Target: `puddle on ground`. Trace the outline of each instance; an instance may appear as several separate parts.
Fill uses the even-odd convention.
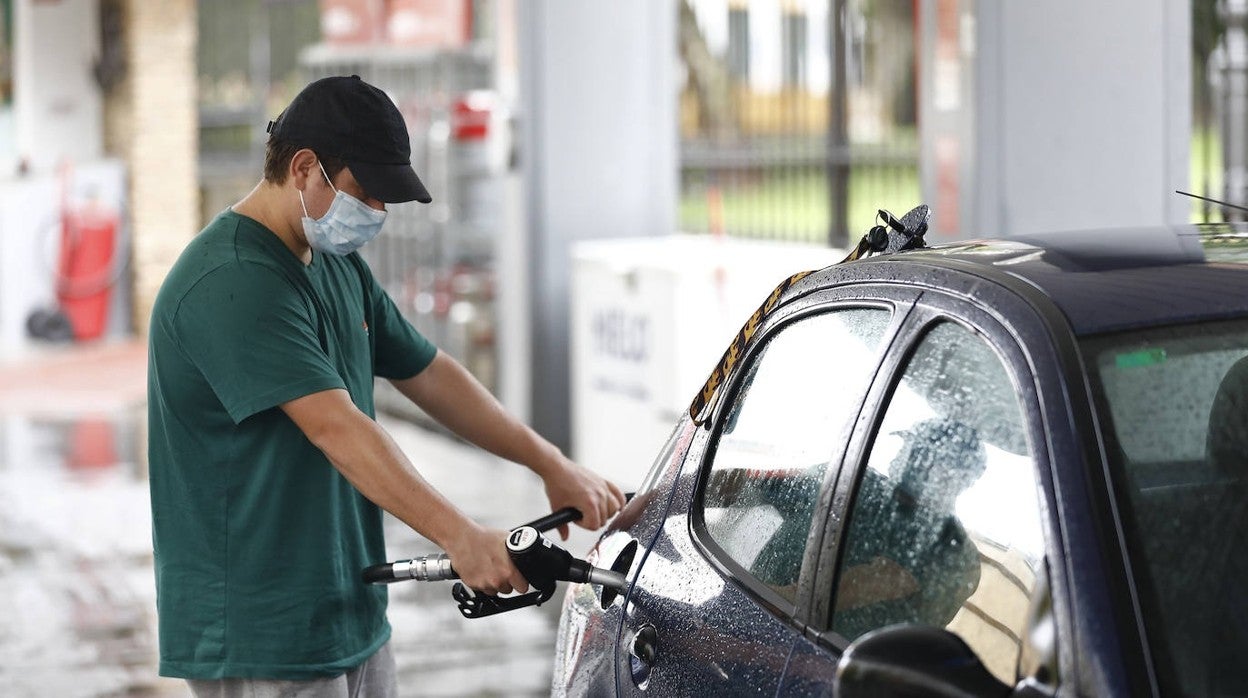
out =
[[[0,619],[0,694],[7,696],[189,696],[183,681],[157,677],[155,604],[142,409],[122,414],[64,419],[0,416]],[[473,621],[462,619],[450,597],[450,583],[422,584],[392,584],[390,614],[401,696],[547,696],[560,594],[544,607]],[[421,467],[432,480],[460,478],[464,459],[480,461],[480,455],[463,447],[437,445],[439,458]],[[404,558],[435,551],[430,544],[391,518],[387,521],[388,546]],[[506,464],[473,462],[466,470],[482,470],[480,491],[492,491],[520,468]],[[492,508],[490,525],[506,526],[532,518],[526,511]],[[430,444],[423,441],[403,448],[429,450]],[[433,435],[413,436],[407,438],[448,440]],[[517,487],[539,487],[521,478]]]
[[[0,424],[0,618],[0,684],[8,695],[178,695],[182,685],[155,677],[154,594],[151,567],[150,522],[146,478],[138,457],[141,437],[138,414],[58,420],[5,416]]]

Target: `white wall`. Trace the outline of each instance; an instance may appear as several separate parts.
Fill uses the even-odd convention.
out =
[[[98,0],[61,0],[57,2],[15,1],[13,34],[14,90],[12,109],[0,115],[0,162],[0,356],[21,350],[26,341],[25,321],[32,310],[55,305],[54,287],[59,241],[59,213],[62,201],[75,206],[92,197],[120,211],[125,172],[117,161],[103,161],[103,113],[101,92],[91,72],[99,51]],[[108,328],[111,336],[128,326],[122,289],[115,289]],[[31,173],[23,177],[16,176],[17,164],[25,159]],[[59,165],[72,162],[72,169],[66,170]]]
[[[1189,202],[1172,191],[1187,187],[1190,128],[1190,3],[1170,0],[1052,0],[1048,2],[1000,2],[989,0],[976,3],[975,62],[976,82],[974,176],[961,186],[973,188],[971,214],[964,232],[977,236],[1033,233],[1049,230],[1186,221]]]
[[[93,65],[99,53],[100,35],[97,0],[60,0],[56,2],[37,2],[33,0],[19,0],[15,3],[14,52],[14,137],[12,154],[0,152],[0,173],[12,172],[17,159],[25,157],[34,169],[50,169],[65,158],[80,162],[98,159],[102,155],[103,124],[101,92],[93,77]]]

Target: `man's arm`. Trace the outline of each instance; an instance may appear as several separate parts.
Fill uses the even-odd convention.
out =
[[[282,404],[281,408],[353,486],[373,502],[443,549],[450,555],[454,569],[467,586],[489,594],[527,590],[527,582],[511,562],[505,547],[505,532],[482,527],[462,513],[423,479],[387,433],[374,421],[356,407],[344,389],[333,389],[307,395]]]
[[[542,478],[553,511],[570,505],[581,511],[584,517],[577,524],[591,530],[599,528],[624,505],[624,497],[618,486],[571,461],[556,447],[506,411],[493,395],[453,358],[440,351],[430,365],[412,378],[391,381],[402,393],[440,423],[466,440],[498,456],[528,467]],[[566,526],[561,526],[561,535],[567,539]]]

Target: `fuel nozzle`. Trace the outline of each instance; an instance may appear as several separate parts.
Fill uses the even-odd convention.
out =
[[[522,526],[511,530],[507,540],[507,549],[516,567],[535,588],[543,590],[553,589],[557,581],[599,584],[623,592],[627,585],[624,575],[616,571],[594,567],[587,562],[576,558],[541,534],[538,530],[530,526]]]
[[[594,567],[578,559],[546,538],[534,527],[525,525],[512,530],[508,536],[506,546],[514,564],[534,589],[519,596],[497,596],[472,593],[458,582],[452,589],[452,596],[458,603],[461,614],[468,618],[479,618],[544,603],[554,595],[558,581],[585,582],[599,584],[619,592],[626,591],[627,584],[623,573]]]

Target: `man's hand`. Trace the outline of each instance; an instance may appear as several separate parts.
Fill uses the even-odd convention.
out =
[[[542,471],[545,490],[553,512],[566,507],[574,507],[582,513],[582,518],[576,524],[591,531],[599,529],[625,505],[625,497],[618,486],[559,454],[555,465]],[[566,540],[568,536],[568,527],[565,523],[558,528],[562,540]]]
[[[474,524],[458,536],[447,542],[446,552],[450,555],[452,567],[465,585],[479,592],[492,595],[505,594],[515,591],[523,593],[529,589],[527,581],[512,562],[506,548],[506,531],[490,529]]]

